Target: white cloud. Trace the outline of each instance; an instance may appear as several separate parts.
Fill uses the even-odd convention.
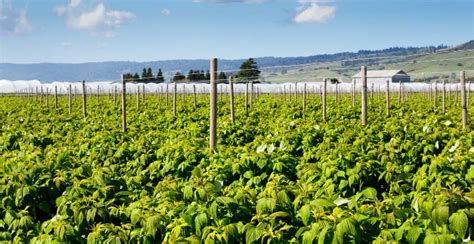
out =
[[[81,0],[70,0],[70,4],[57,6],[53,10],[59,17],[65,16],[68,28],[75,30],[81,30],[88,31],[93,34],[100,33],[107,37],[114,37],[115,34],[114,30],[121,27],[121,26],[134,20],[136,16],[132,12],[112,10],[108,9],[103,3],[99,3],[92,8],[87,8],[81,5],[82,4]]]
[[[161,10],[161,14],[165,16],[170,16],[171,15],[171,11],[167,8],[165,8]]]
[[[21,33],[25,33],[30,32],[34,29],[33,28],[27,17],[27,13],[25,9],[23,9],[19,11],[19,13],[18,18],[16,22],[14,33],[18,34]]]
[[[103,4],[99,4],[92,10],[87,12],[83,12],[81,13],[77,16],[70,16],[69,15],[67,24],[71,29],[84,30],[94,30],[104,23],[105,19],[105,7]]]
[[[20,8],[18,9],[14,7],[10,0],[0,0],[0,33],[15,34],[19,34],[28,33],[33,31],[33,27],[29,20],[27,16],[27,12],[26,8]]]
[[[297,13],[292,20],[295,23],[323,23],[333,18],[334,18],[336,11],[336,7],[328,5],[322,5],[321,2],[330,2],[332,1],[310,0],[299,0],[300,5],[297,9]]]

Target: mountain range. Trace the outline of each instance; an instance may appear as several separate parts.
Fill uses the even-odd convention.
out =
[[[155,75],[158,68],[162,69],[166,78],[169,79],[175,72],[179,71],[186,74],[190,69],[199,70],[209,70],[209,60],[205,59],[187,60],[181,59],[179,60],[173,60],[142,62],[118,61],[97,62],[85,63],[46,63],[24,64],[0,63],[0,79],[11,80],[29,80],[36,79],[43,82],[64,81],[75,81],[84,80],[88,81],[119,80],[122,73],[136,73],[141,74],[143,68],[151,67]],[[278,72],[284,72],[293,65],[313,64],[338,61],[349,61],[352,65],[356,65],[373,60],[395,56],[421,56],[444,51],[454,51],[465,49],[474,48],[474,41],[470,41],[453,47],[448,47],[444,45],[421,47],[393,47],[380,50],[361,50],[357,52],[344,52],[332,54],[323,54],[301,57],[260,57],[254,58],[260,68],[264,68],[267,73]],[[229,60],[225,59],[219,59],[219,70],[227,70],[231,73],[236,71],[240,66],[244,59]]]

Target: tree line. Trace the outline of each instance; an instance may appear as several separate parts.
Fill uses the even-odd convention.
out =
[[[220,84],[226,82],[229,76],[234,76],[237,82],[242,82],[251,81],[258,82],[260,78],[260,71],[257,64],[253,58],[249,58],[242,63],[238,72],[235,74],[232,72],[224,72],[222,71],[218,73],[217,80]],[[165,81],[161,67],[155,76],[151,68],[143,68],[141,76],[137,73],[133,74],[131,73],[124,74],[124,79],[129,82],[154,83],[161,83]],[[210,80],[210,72],[208,69],[207,71],[195,69],[188,70],[187,76],[179,71],[175,73],[171,80],[173,82],[199,82],[208,83]]]
[[[224,72],[222,71],[218,73],[217,80],[218,83],[226,83],[229,76],[233,76],[237,82],[243,82],[250,81],[259,82],[260,76],[261,71],[260,71],[256,62],[253,58],[249,58],[242,63],[238,72],[235,74],[232,72]],[[186,76],[180,72],[176,72],[172,79],[173,82],[202,82],[206,83],[210,81],[210,73],[208,69],[205,73],[204,70],[195,70],[191,69]]]
[[[141,76],[137,73],[133,74],[132,73],[128,73],[124,74],[124,79],[127,81],[131,82],[152,83],[160,83],[165,81],[162,70],[159,67],[156,77],[153,73],[152,69],[150,68],[143,68]]]

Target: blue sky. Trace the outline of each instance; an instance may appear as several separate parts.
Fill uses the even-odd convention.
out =
[[[468,0],[271,0],[0,0],[0,62],[23,63],[53,62],[70,63],[105,61],[145,61],[175,59],[191,59],[216,57],[229,59],[268,56],[301,56],[367,49],[380,49],[395,46],[419,46],[445,44],[452,45],[474,39],[474,1]]]

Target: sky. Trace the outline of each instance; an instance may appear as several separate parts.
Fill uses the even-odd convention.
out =
[[[109,61],[149,61],[179,59],[207,59],[213,57],[225,59],[271,56],[283,57],[292,56],[302,56],[349,51],[370,50],[399,46],[455,45],[474,39],[474,1],[469,0],[282,0],[0,0],[0,63],[75,63]]]

